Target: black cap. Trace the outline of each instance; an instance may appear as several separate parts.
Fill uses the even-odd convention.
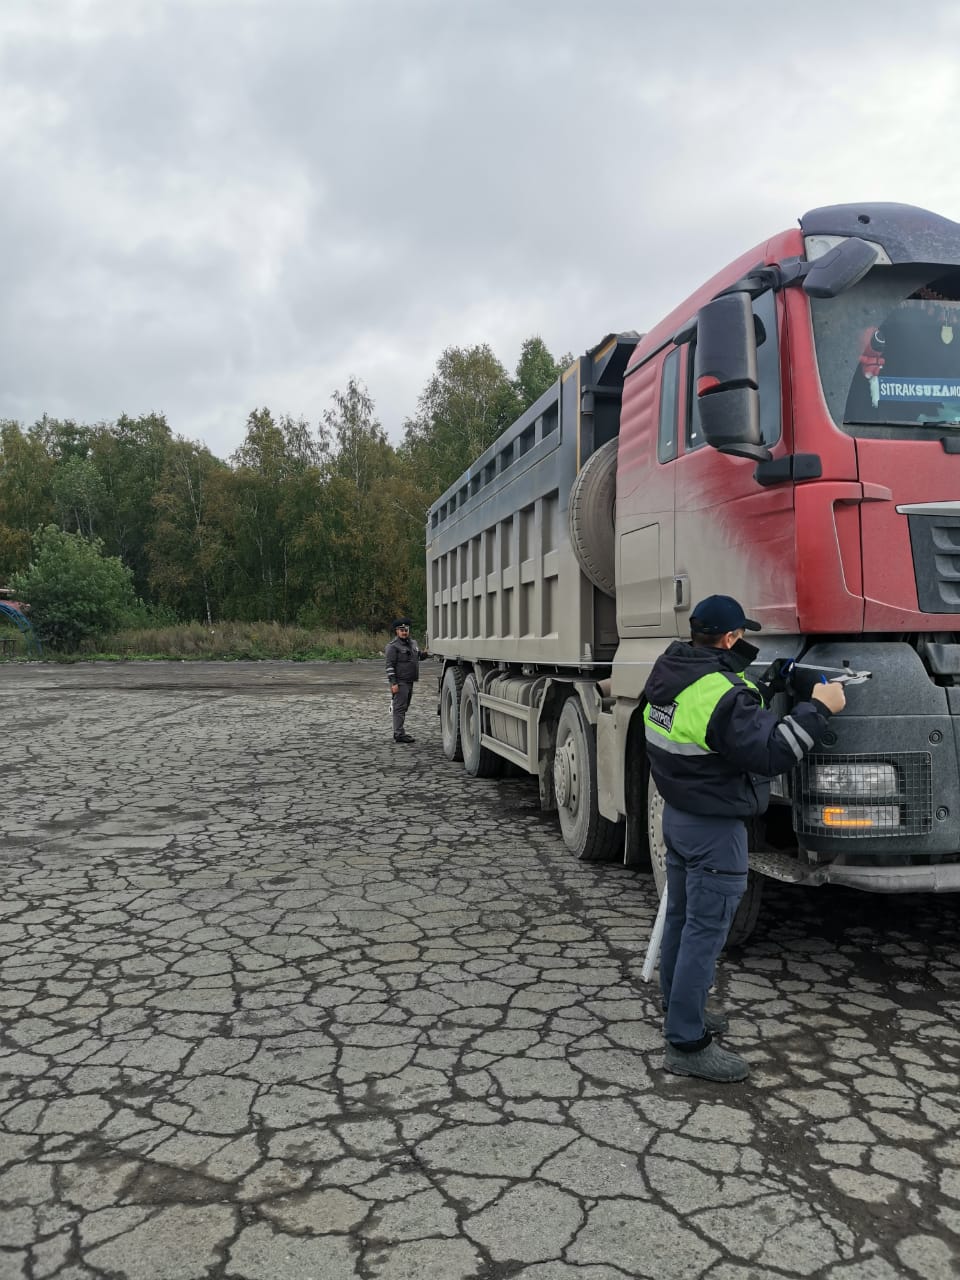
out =
[[[411,626],[411,620],[408,618],[398,618],[393,621],[391,625],[391,630],[396,630],[401,627],[407,627]]]
[[[690,622],[692,632],[704,635],[720,635],[740,629],[759,631],[761,627],[760,623],[745,616],[742,606],[734,598],[724,595],[711,595],[699,603],[692,612]]]

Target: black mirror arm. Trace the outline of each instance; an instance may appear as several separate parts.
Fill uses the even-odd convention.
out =
[[[786,260],[781,264],[766,266],[758,266],[735,283],[720,292],[716,297],[735,292],[745,292],[753,299],[771,290],[775,292],[802,282],[813,264],[805,260],[796,258]]]
[[[717,452],[728,455],[750,459],[758,463],[768,462],[773,457],[769,448],[762,444],[756,444],[741,442],[727,444],[716,445]]]
[[[802,259],[790,259],[779,265],[759,266],[714,296],[713,300],[734,293],[747,293],[752,300],[771,290],[776,292],[792,285],[799,284],[808,273],[812,264]],[[689,343],[696,337],[698,321],[694,318],[685,324],[673,335],[672,342],[678,346]]]

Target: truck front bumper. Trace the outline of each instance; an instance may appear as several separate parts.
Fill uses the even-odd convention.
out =
[[[960,862],[922,865],[892,866],[832,864],[810,868],[809,875],[803,877],[802,883],[843,885],[874,893],[946,892],[960,892]]]

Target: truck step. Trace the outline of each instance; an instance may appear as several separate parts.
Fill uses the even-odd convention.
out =
[[[817,868],[805,866],[793,855],[773,851],[750,852],[749,859],[750,868],[762,875],[779,880],[799,883],[817,880]]]

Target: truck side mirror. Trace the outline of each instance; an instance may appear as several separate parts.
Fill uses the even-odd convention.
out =
[[[876,247],[857,237],[852,237],[844,240],[811,262],[803,277],[802,286],[805,293],[812,297],[828,299],[835,298],[860,281],[877,261],[878,251]]]
[[[695,384],[701,426],[706,442],[719,451],[760,461],[770,458],[770,452],[762,442],[760,416],[756,328],[750,295],[745,292],[734,292],[717,297],[698,312],[697,337],[694,366]]]

